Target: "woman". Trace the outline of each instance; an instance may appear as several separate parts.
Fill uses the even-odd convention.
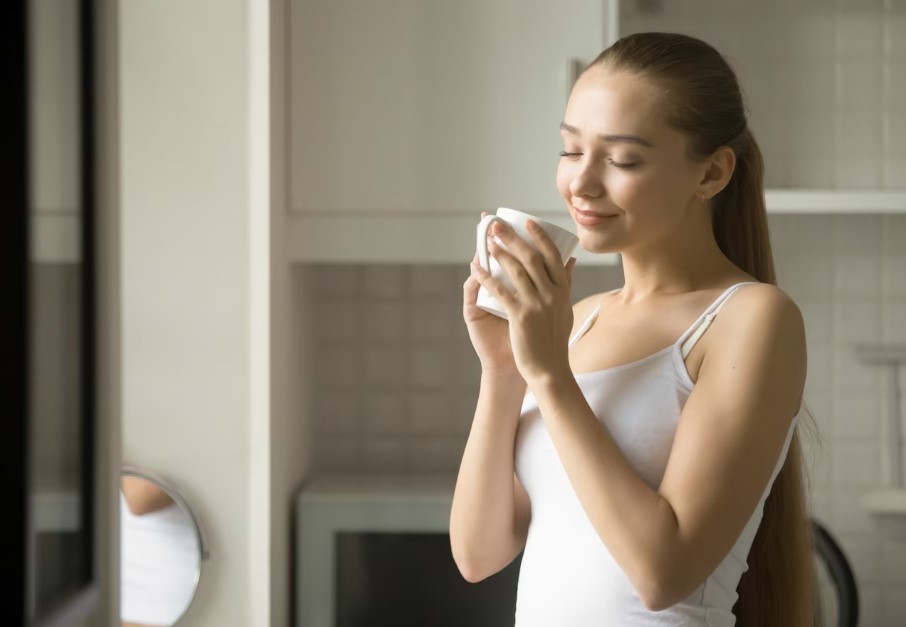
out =
[[[569,304],[573,258],[565,267],[543,231],[532,234],[537,251],[497,221],[494,232],[507,248],[492,245],[490,250],[515,285],[514,294],[474,263],[464,287],[464,319],[482,366],[480,396],[458,476],[450,520],[451,549],[464,578],[477,582],[501,570],[523,551],[516,607],[517,627],[670,626],[811,627],[814,623],[813,570],[798,430],[806,371],[805,335],[800,310],[775,284],[764,203],[762,158],[749,128],[737,78],[720,54],[700,40],[676,34],[646,33],[621,38],[587,67],[573,88],[561,127],[564,146],[556,181],[586,251],[623,254],[624,287]],[[479,286],[487,288],[505,307],[510,322],[475,307]]]

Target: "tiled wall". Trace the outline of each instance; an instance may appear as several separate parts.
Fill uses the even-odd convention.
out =
[[[620,34],[648,31],[680,32],[699,37],[716,47],[728,59],[740,78],[751,112],[750,123],[765,155],[767,186],[869,189],[906,189],[906,1],[891,0],[621,0]]]
[[[462,284],[469,272],[465,263],[461,266],[397,265],[330,265],[305,267],[313,309],[310,362],[316,380],[313,404],[315,472],[346,471],[456,472],[475,407],[480,371],[461,316]],[[839,537],[856,570],[864,602],[865,626],[894,627],[893,617],[906,617],[906,543],[887,540],[859,502],[864,491],[881,485],[882,422],[885,418],[886,373],[860,364],[852,349],[859,343],[906,343],[906,215],[890,216],[771,216],[771,227],[780,284],[798,303],[806,319],[809,359],[806,398],[815,415],[822,443],[809,445],[814,513]],[[574,300],[621,285],[620,267],[577,267],[574,277]]]

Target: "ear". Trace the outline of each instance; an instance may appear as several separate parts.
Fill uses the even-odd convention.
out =
[[[736,156],[733,150],[725,145],[715,151],[712,155],[705,160],[705,166],[703,175],[699,183],[698,192],[705,200],[710,199],[724,189],[729,182],[735,169],[736,161]]]

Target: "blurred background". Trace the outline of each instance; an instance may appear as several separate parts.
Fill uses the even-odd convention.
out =
[[[558,127],[576,73],[620,35],[655,30],[688,33],[713,44],[738,72],[765,161],[767,205],[779,285],[793,297],[805,316],[810,360],[805,398],[818,424],[819,438],[806,438],[811,513],[834,540],[840,559],[822,567],[826,624],[898,627],[906,624],[906,387],[906,3],[901,0],[467,0],[453,3],[434,0],[37,0],[10,4],[10,29],[20,36],[23,115],[12,126],[28,166],[22,187],[23,219],[4,230],[27,265],[13,339],[28,375],[21,440],[10,438],[9,462],[22,474],[23,535],[13,537],[24,602],[12,624],[349,625],[512,625],[513,571],[470,587],[453,576],[445,530],[455,476],[475,408],[480,370],[461,318],[462,293],[481,212],[511,206],[573,228],[553,183],[560,145]],[[183,530],[186,587],[171,618],[129,617],[125,537],[157,533],[155,514]],[[622,285],[620,259],[579,252],[573,301]],[[122,465],[166,497],[142,511],[119,479]],[[164,580],[172,559],[142,585]]]

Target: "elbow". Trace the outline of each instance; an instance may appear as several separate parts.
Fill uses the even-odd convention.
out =
[[[454,551],[453,556],[454,562],[461,576],[469,583],[477,583],[487,578],[487,575],[476,561],[462,556],[458,556]]]
[[[687,592],[684,584],[675,577],[671,576],[668,568],[651,568],[648,573],[637,582],[636,592],[645,608],[653,612],[658,612],[668,609],[685,599],[691,591]]]
[[[470,565],[461,565],[457,562],[457,567],[462,577],[469,583],[477,583],[485,579],[487,576],[481,573],[478,569],[473,567]]]
[[[478,583],[489,576],[482,572],[481,565],[462,547],[456,544],[451,533],[451,552],[453,560],[461,576],[469,583]]]

